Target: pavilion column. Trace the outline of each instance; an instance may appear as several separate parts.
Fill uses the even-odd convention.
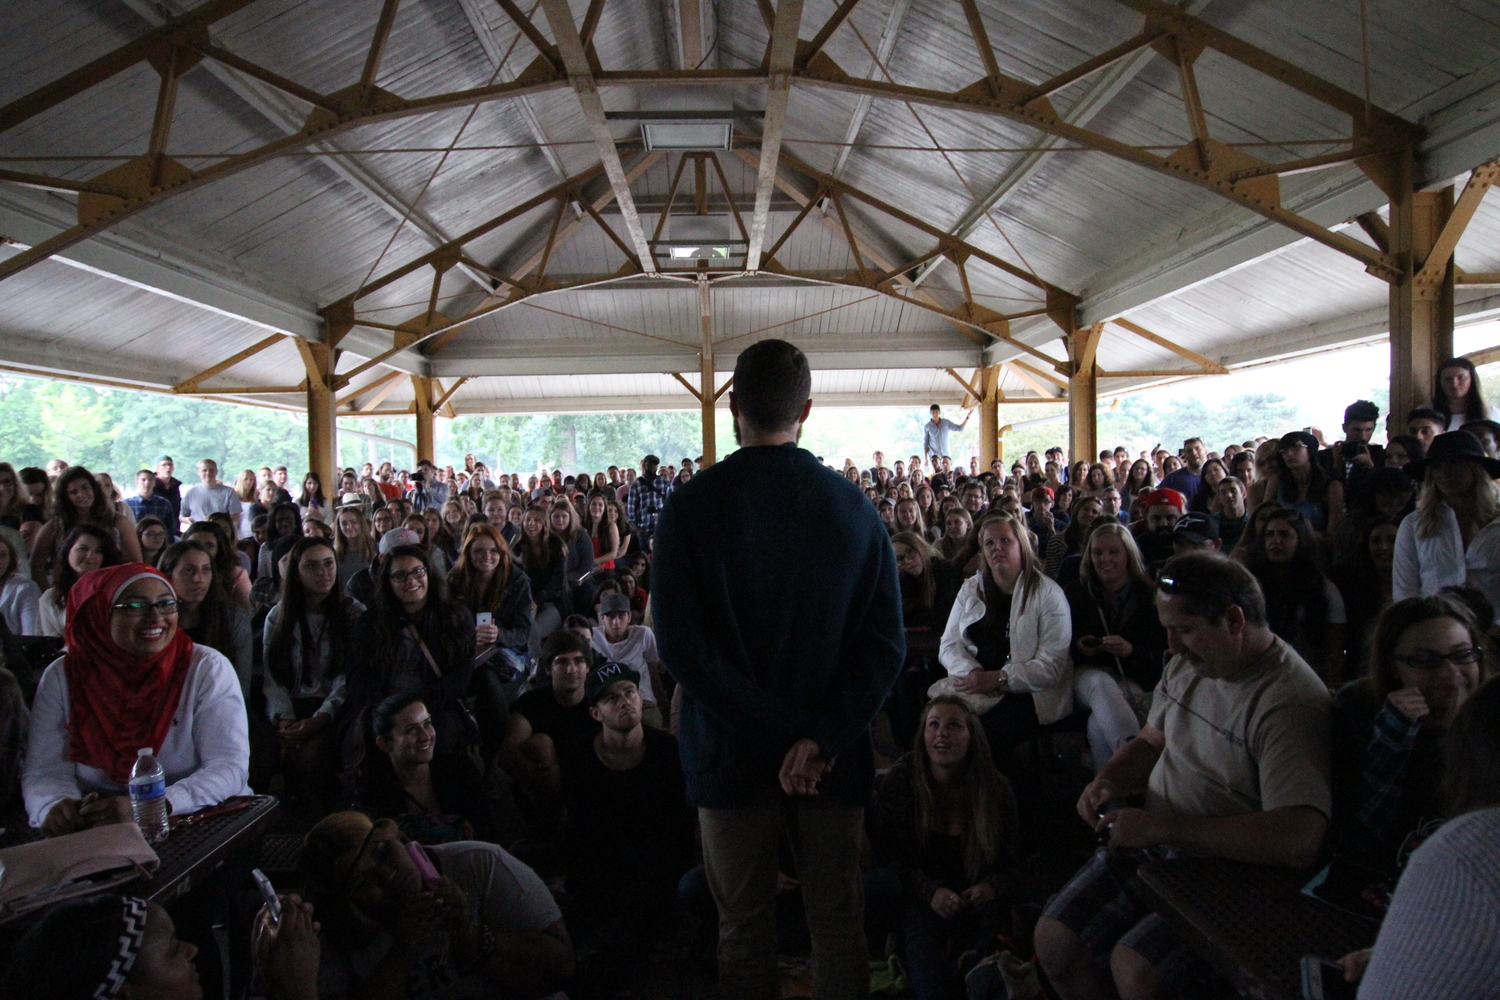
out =
[[[332,384],[335,350],[325,343],[303,341],[298,338],[308,373],[307,393],[308,460],[310,469],[320,477],[326,495],[331,495],[338,485],[337,454],[336,402]]]
[[[980,390],[984,393],[979,401],[980,419],[980,460],[981,470],[988,470],[993,462],[1001,455],[1001,444],[998,412],[999,394],[999,365],[993,365],[982,370]]]
[[[1010,423],[1000,427],[997,435],[996,450],[995,458],[1002,462],[1002,466],[1005,462],[1005,436],[1011,427]]]
[[[1103,323],[1087,328],[1074,330],[1068,337],[1068,347],[1073,369],[1069,379],[1069,461],[1074,462],[1085,459],[1092,462],[1097,452],[1097,366],[1094,360]]]
[[[706,468],[716,462],[716,426],[715,421],[716,379],[713,340],[713,324],[710,286],[706,276],[699,275],[697,281],[700,310],[701,336],[699,397],[700,404],[702,435],[702,456],[701,467]]]
[[[1432,280],[1423,280],[1419,273],[1452,211],[1454,194],[1451,186],[1438,191],[1414,191],[1412,154],[1410,148],[1398,157],[1396,173],[1390,188],[1389,249],[1400,268],[1398,278],[1390,284],[1389,307],[1391,361],[1388,430],[1404,434],[1408,410],[1430,402],[1437,367],[1453,353],[1455,274],[1451,254],[1443,271]]]
[[[414,393],[415,430],[417,458],[418,462],[425,460],[435,462],[435,448],[433,394],[433,379],[414,375],[411,377]]]

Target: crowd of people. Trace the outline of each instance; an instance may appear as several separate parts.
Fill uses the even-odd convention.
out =
[[[132,818],[126,787],[139,749],[149,747],[166,771],[168,810],[179,818],[237,795],[274,793],[312,818],[279,922],[262,912],[251,949],[267,996],[618,996],[668,943],[717,968],[722,995],[765,1000],[776,993],[776,948],[800,933],[812,951],[815,997],[866,996],[872,959],[895,947],[919,999],[966,997],[965,977],[998,955],[1011,991],[1044,980],[1059,998],[1211,995],[1216,974],[1128,886],[1137,867],[1156,859],[1198,854],[1295,869],[1353,865],[1386,916],[1372,950],[1338,957],[1364,998],[1490,996],[1500,943],[1500,688],[1491,677],[1500,591],[1500,427],[1467,360],[1445,362],[1431,398],[1380,446],[1374,403],[1351,403],[1336,441],[1312,431],[1071,458],[1060,447],[983,468],[949,458],[952,423],[933,405],[919,455],[832,467],[795,445],[810,405],[806,360],[792,345],[767,340],[741,354],[731,400],[740,449],[710,469],[699,460],[520,476],[466,455],[462,466],[344,468],[336,485],[269,466],[224,480],[206,457],[187,486],[170,456],[136,473],[128,496],[105,474],[57,461],[45,469],[0,465],[0,806],[50,838]],[[171,909],[110,894],[52,907],[10,952],[0,996],[175,997],[197,964],[205,996],[222,991],[214,899]],[[1017,917],[1038,808],[1023,746],[1069,726],[1084,734],[1088,780],[1076,809],[1102,846],[1024,927]],[[40,670],[13,651],[15,636],[60,636],[65,652]]]

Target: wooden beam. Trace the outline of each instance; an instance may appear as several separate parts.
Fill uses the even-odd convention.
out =
[[[1487,286],[1500,285],[1500,272],[1468,272],[1458,271],[1455,276],[1455,284],[1470,286]]]
[[[700,359],[700,384],[699,393],[701,424],[701,464],[711,466],[716,462],[716,415],[714,405],[717,398],[714,387],[716,379],[714,349],[714,331],[711,287],[707,275],[699,274],[696,281],[699,303],[701,340]]]
[[[245,349],[173,386],[172,391],[182,393],[192,393],[198,384],[220,374],[239,363],[286,339],[286,334],[277,333],[269,336]]]
[[[254,0],[210,0],[187,13],[171,20],[133,41],[129,42],[0,108],[0,134],[118,74],[181,40],[188,40],[214,23],[248,6]]]
[[[1016,103],[1024,105],[1044,97],[1048,97],[1069,86],[1151,45],[1165,35],[1161,29],[1149,27],[1141,33],[1109,49],[1046,81],[1020,93],[1015,99]]]
[[[696,388],[679,373],[675,372],[669,374],[693,395],[693,397],[701,402],[703,397],[699,390]]]
[[[942,369],[963,387],[968,395],[976,399],[982,398],[984,394],[982,390],[978,388],[968,380],[959,375],[953,368]],[[976,370],[976,374],[979,374],[981,370]]]
[[[1068,383],[1050,372],[1036,367],[1026,362],[1018,360],[1011,360],[1003,363],[1017,369],[1016,375],[1023,377],[1022,372],[1029,373],[1036,378],[1043,380],[1060,389],[1066,389]],[[1050,391],[1043,388],[1037,388],[1039,392],[1045,395]]]
[[[837,30],[850,16],[860,0],[844,0],[819,30],[810,43],[800,48],[796,61],[799,66],[804,66],[819,53]]]
[[[1179,370],[1165,369],[1146,369],[1141,370],[1107,371],[1101,370],[1097,372],[1098,378],[1157,377],[1192,378],[1224,374],[1228,371],[1220,372],[1208,371],[1196,369]]]
[[[386,383],[367,400],[356,408],[358,412],[367,414],[374,410],[390,396],[401,383],[401,378],[395,378]]]
[[[360,80],[361,87],[367,91],[374,87],[380,66],[400,2],[400,0],[384,0]]]
[[[1432,286],[1441,282],[1460,238],[1477,211],[1486,193],[1500,178],[1500,161],[1492,161],[1473,169],[1461,195],[1455,200],[1441,231],[1422,265],[1415,279],[1420,284]]]
[[[1500,345],[1470,352],[1464,356],[1477,366],[1489,364],[1500,361]]]
[[[642,270],[648,273],[656,273],[657,267],[641,222],[606,114],[590,62],[567,0],[540,0],[557,41],[557,48],[599,153],[604,170],[610,181],[626,229]]]
[[[986,78],[991,96],[997,98],[1002,97],[1004,78],[1001,73],[975,0],[961,0],[971,34],[986,73]]]
[[[1057,401],[1061,401],[1064,397],[1043,381],[1043,373],[1019,361],[1009,361],[1000,363],[1032,388],[1039,396]],[[1008,402],[1015,402],[1020,401],[1012,397]]]
[[[441,391],[440,383],[438,383],[441,394],[437,400],[433,403],[433,409],[437,410],[441,409],[448,404],[450,400],[460,387],[466,383],[470,379],[469,375],[459,378],[454,384],[445,391]]]
[[[1098,348],[1104,326],[1103,321],[1092,325],[1088,336],[1081,339],[1081,355],[1075,362],[1076,367],[1085,370],[1092,369],[1095,365]]]
[[[1228,369],[1222,364],[1173,342],[1125,318],[1116,318],[1111,322],[1150,342],[1162,347],[1198,365],[1205,374],[1228,374]]]
[[[307,387],[307,381],[295,385],[283,386],[251,386],[200,388],[192,391],[191,395],[260,395],[304,392]]]
[[[1367,212],[1356,217],[1357,222],[1365,233],[1382,252],[1389,252],[1390,246],[1389,226],[1376,212]]]
[[[407,373],[397,370],[393,370],[363,385],[352,390],[343,396],[336,399],[336,405],[341,406],[350,403],[361,395],[376,389],[390,382],[402,377]]]
[[[732,387],[734,381],[733,374],[714,394],[715,402],[721,397]]]
[[[755,205],[750,224],[745,269],[752,273],[760,270],[762,253],[776,179],[794,66],[797,53],[797,40],[804,0],[779,0],[768,48],[768,66],[770,77],[765,100],[765,113],[762,124],[760,157],[757,166]]]

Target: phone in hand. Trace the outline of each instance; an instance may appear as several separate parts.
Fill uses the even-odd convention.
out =
[[[1335,961],[1321,956],[1307,955],[1301,959],[1302,988],[1304,1000],[1355,1000],[1359,985],[1346,981],[1344,968]]]
[[[480,612],[475,617],[476,627],[481,627],[493,625],[493,614],[489,612]]]
[[[259,868],[252,870],[252,876],[265,904],[269,911],[273,925],[279,925],[282,913],[279,897],[274,887],[268,878]]]
[[[406,845],[406,849],[422,879],[424,889],[430,891],[436,888],[441,877],[423,847],[419,843],[411,842]]]

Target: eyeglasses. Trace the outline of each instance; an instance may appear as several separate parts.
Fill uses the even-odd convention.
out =
[[[1439,669],[1446,662],[1459,666],[1470,666],[1483,659],[1484,651],[1476,646],[1452,651],[1446,654],[1424,651],[1402,656],[1392,656],[1396,662],[1410,668],[1426,672]]]
[[[399,585],[405,583],[410,580],[419,580],[424,579],[427,575],[427,570],[423,567],[417,567],[407,571],[397,572],[392,572],[389,578],[392,583]]]
[[[175,616],[178,612],[180,601],[174,598],[167,598],[153,603],[139,600],[116,603],[111,606],[113,610],[119,611],[127,617],[134,618],[140,618],[146,616],[153,609],[165,617]]]

